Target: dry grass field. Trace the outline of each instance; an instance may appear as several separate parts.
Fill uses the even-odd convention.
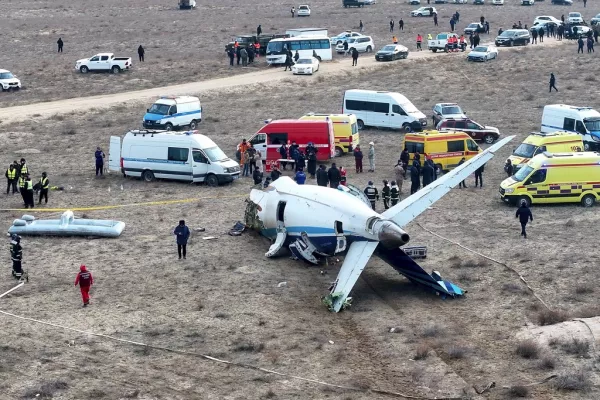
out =
[[[371,261],[354,290],[354,306],[347,312],[331,315],[319,301],[341,265],[333,260],[327,268],[312,268],[287,258],[265,259],[269,241],[251,232],[237,238],[225,234],[236,221],[243,219],[244,199],[252,186],[249,178],[218,188],[161,181],[148,184],[114,174],[95,180],[93,153],[97,145],[107,149],[109,138],[138,127],[147,103],[1,126],[0,165],[24,156],[35,176],[47,170],[52,184],[65,187],[63,192],[51,192],[49,207],[68,208],[192,198],[200,200],[178,205],[131,206],[108,210],[75,212],[80,217],[122,220],[128,225],[120,239],[24,238],[24,264],[30,274],[30,283],[0,300],[0,309],[28,317],[133,341],[252,365],[359,389],[342,390],[210,361],[201,358],[121,343],[0,315],[0,398],[138,399],[382,399],[391,397],[364,391],[377,388],[423,397],[478,398],[476,392],[495,382],[482,398],[589,399],[600,397],[596,348],[563,343],[548,347],[518,340],[516,334],[525,327],[567,317],[599,315],[596,265],[600,258],[594,238],[600,218],[596,210],[572,206],[533,207],[534,219],[527,241],[520,238],[514,209],[500,203],[498,193],[504,160],[528,133],[539,128],[543,105],[557,103],[600,107],[593,88],[597,86],[597,55],[577,57],[572,43],[546,49],[530,48],[502,52],[498,61],[476,65],[457,58],[435,57],[305,80],[289,78],[276,84],[249,85],[203,95],[204,120],[199,128],[231,156],[237,143],[257,131],[265,118],[295,118],[311,111],[339,113],[343,91],[352,88],[391,90],[403,93],[428,116],[435,102],[457,101],[475,121],[500,128],[503,135],[516,134],[517,138],[486,166],[483,189],[455,189],[407,227],[414,244],[428,245],[429,257],[421,263],[426,270],[436,269],[469,292],[462,300],[441,300],[421,291],[376,258]],[[252,29],[261,21],[264,28],[326,24],[335,34],[362,18],[368,28],[377,24],[376,44],[385,41],[388,15],[403,15],[411,38],[414,32],[406,3],[388,1],[360,10],[345,10],[335,1],[325,2],[335,19],[316,14],[307,23],[289,19],[287,3],[259,16],[229,0],[187,14],[164,2],[94,3],[8,2],[13,20],[0,26],[39,52],[15,52],[5,60],[16,74],[18,65],[28,65],[30,86],[20,93],[1,94],[2,106],[184,82],[231,72],[215,69],[226,62],[217,51],[232,30]],[[75,59],[110,46],[116,53],[133,55],[137,42],[150,36],[160,48],[170,49],[130,74],[78,76],[69,71]],[[354,174],[349,156],[335,161],[349,168],[349,182],[360,186],[392,178],[392,166],[401,151],[402,133],[369,129],[361,132],[361,143],[376,142],[377,173]],[[531,8],[439,5],[441,23],[458,6],[466,22],[488,14],[493,30],[514,20],[531,21],[533,16],[568,11],[545,2]],[[503,262],[520,272],[544,301],[558,313],[550,314],[509,269],[467,252],[423,230],[421,226]],[[55,32],[46,36],[47,46],[31,36],[35,26],[43,31],[66,29],[82,40],[67,46],[60,65],[52,52]],[[181,217],[193,228],[205,227],[207,232],[193,234],[186,261],[178,261],[172,230]],[[83,310],[73,280],[81,262],[87,265],[96,279],[91,306]],[[0,293],[13,286],[7,253]],[[0,223],[7,228],[23,211],[0,212]],[[559,93],[547,94],[549,72],[556,73]],[[1,194],[3,208],[19,208],[19,199]],[[56,66],[44,73],[53,79],[36,78],[41,62]],[[38,21],[51,10],[73,17]],[[204,49],[195,38],[202,34],[215,39]],[[545,384],[528,386],[552,375],[559,375]],[[165,75],[166,58],[172,58],[174,67]],[[59,213],[35,214],[41,218],[57,217]],[[195,27],[185,21],[186,17],[201,21]],[[424,28],[429,18],[413,22]],[[121,26],[125,34],[106,27]],[[147,66],[144,81],[136,81]]]

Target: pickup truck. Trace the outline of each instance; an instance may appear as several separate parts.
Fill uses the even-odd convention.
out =
[[[86,73],[90,71],[109,71],[113,73],[117,73],[132,68],[132,61],[130,57],[115,57],[113,53],[100,53],[90,58],[78,60],[76,63],[75,69],[82,73]]]
[[[456,37],[458,40],[458,35],[454,33],[440,33],[434,38],[436,39],[428,40],[428,49],[435,53],[439,50],[443,51],[447,51],[446,47],[448,40],[449,37]]]

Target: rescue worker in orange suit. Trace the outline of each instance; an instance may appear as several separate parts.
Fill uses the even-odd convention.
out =
[[[80,265],[80,272],[78,273],[74,284],[75,286],[79,285],[82,297],[83,303],[83,307],[87,307],[89,305],[90,297],[89,293],[90,289],[93,284],[93,278],[91,273],[87,269],[85,265]]]
[[[464,52],[466,48],[466,44],[464,35],[461,35],[459,41],[460,45],[460,49]]]

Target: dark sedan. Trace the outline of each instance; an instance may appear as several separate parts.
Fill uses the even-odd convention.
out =
[[[496,46],[507,46],[526,45],[530,43],[530,34],[528,30],[522,29],[510,29],[505,31],[500,35],[495,38],[495,42]]]
[[[399,59],[406,59],[408,56],[408,49],[404,46],[396,44],[390,44],[385,46],[375,54],[376,61],[391,61]]]

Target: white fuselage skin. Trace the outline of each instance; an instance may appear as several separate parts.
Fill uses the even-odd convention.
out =
[[[283,215],[283,225],[287,232],[286,244],[295,240],[305,231],[312,243],[321,253],[331,255],[335,254],[337,239],[338,235],[344,235],[349,244],[355,241],[381,241],[388,245],[400,246],[409,241],[408,235],[394,223],[384,218],[359,199],[351,194],[335,189],[312,185],[298,185],[288,177],[281,177],[264,190],[251,190],[250,200],[259,206],[258,217],[264,226],[262,235],[274,240],[277,234],[276,230],[280,224],[278,220],[278,210],[280,201],[286,203]],[[339,232],[340,222],[343,232]]]

